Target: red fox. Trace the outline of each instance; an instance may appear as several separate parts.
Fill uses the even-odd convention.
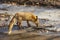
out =
[[[8,34],[12,34],[11,33],[14,23],[16,23],[17,22],[19,27],[21,27],[21,22],[23,21],[27,21],[27,25],[30,26],[29,24],[29,20],[30,21],[36,24],[37,28],[39,25],[39,23],[38,16],[35,15],[31,12],[19,12],[15,14],[9,24],[9,30]]]

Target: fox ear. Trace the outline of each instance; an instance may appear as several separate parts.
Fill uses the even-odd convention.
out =
[[[36,16],[36,19],[38,19],[38,16]]]

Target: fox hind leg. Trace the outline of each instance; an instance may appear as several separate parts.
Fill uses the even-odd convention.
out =
[[[11,34],[12,29],[14,24],[15,24],[16,20],[16,19],[17,18],[13,17],[9,24],[8,30],[8,34]]]
[[[21,22],[17,22],[18,28],[21,29],[22,25],[21,26]]]

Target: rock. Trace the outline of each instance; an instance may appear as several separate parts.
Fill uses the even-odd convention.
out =
[[[59,28],[55,30],[58,32],[60,32],[60,28]]]

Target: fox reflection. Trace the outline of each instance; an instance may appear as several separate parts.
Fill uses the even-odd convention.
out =
[[[30,21],[36,24],[36,28],[37,27],[39,26],[39,22],[38,17],[31,12],[19,12],[15,14],[11,20],[9,26],[9,30],[8,34],[12,34],[11,33],[14,23],[15,25],[16,21],[19,28],[23,25],[21,25],[22,21],[27,21],[27,25],[30,26],[29,21]]]

